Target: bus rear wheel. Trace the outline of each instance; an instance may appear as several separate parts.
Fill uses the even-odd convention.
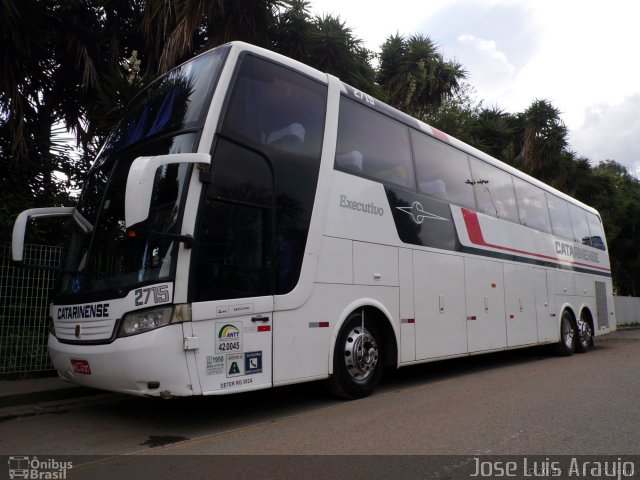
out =
[[[353,399],[366,397],[373,392],[380,380],[382,373],[384,361],[381,338],[375,324],[360,313],[352,313],[345,322],[338,336],[334,351],[333,368],[333,374],[329,381],[330,389],[337,395],[343,398]]]
[[[577,329],[578,333],[576,345],[576,351],[580,353],[586,353],[593,345],[593,332],[589,321],[581,316]]]
[[[568,311],[564,311],[561,318],[560,331],[560,341],[556,344],[555,349],[556,354],[563,356],[569,356],[574,353],[576,346],[576,329],[571,315]]]

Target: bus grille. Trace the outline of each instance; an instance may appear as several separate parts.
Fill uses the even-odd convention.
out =
[[[75,320],[58,320],[54,321],[55,332],[57,338],[64,341],[85,342],[92,342],[108,340],[112,337],[115,324],[115,320],[111,319],[103,320],[93,320],[77,319]]]

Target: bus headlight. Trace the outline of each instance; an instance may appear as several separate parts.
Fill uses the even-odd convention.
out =
[[[173,312],[173,306],[168,307],[158,308],[129,313],[123,317],[118,336],[121,337],[133,335],[148,331],[170,324]]]

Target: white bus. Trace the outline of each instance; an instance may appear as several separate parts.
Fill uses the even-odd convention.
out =
[[[227,394],[325,378],[344,397],[358,398],[373,392],[384,368],[542,344],[554,344],[562,355],[588,351],[595,335],[607,332],[614,326],[611,274],[601,219],[593,209],[328,75],[278,54],[235,41],[199,55],[154,82],[130,104],[93,164],[76,207],[37,209],[22,212],[14,227],[13,256],[20,261],[28,218],[64,215],[74,217],[60,290],[51,307],[52,326],[48,345],[53,364],[61,377],[83,385],[132,394],[164,397]]]

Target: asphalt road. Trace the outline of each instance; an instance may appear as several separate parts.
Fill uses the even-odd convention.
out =
[[[66,478],[115,478],[127,478],[141,465],[150,478],[171,478],[194,470],[206,478],[220,478],[224,469],[235,469],[235,478],[264,478],[270,472],[284,479],[299,475],[302,463],[308,470],[303,478],[311,478],[330,464],[336,478],[355,466],[362,472],[373,469],[379,475],[363,474],[363,478],[392,478],[408,464],[404,457],[357,457],[361,455],[459,455],[445,461],[469,463],[478,455],[614,455],[640,455],[640,410],[637,403],[640,390],[640,330],[626,330],[599,339],[591,352],[560,359],[539,348],[473,357],[404,368],[386,375],[380,388],[369,398],[349,402],[332,399],[318,382],[232,396],[185,399],[166,401],[112,395],[99,401],[32,416],[10,419],[0,423],[0,455],[21,455],[60,458],[71,454],[75,469]],[[263,462],[247,457],[210,457],[214,455],[307,455],[287,462],[284,457],[261,457]],[[207,465],[219,458],[214,471],[193,467]],[[413,473],[425,467],[412,456]],[[342,455],[327,462],[316,455]],[[457,478],[438,474],[436,478]],[[6,474],[0,465],[0,478]]]

